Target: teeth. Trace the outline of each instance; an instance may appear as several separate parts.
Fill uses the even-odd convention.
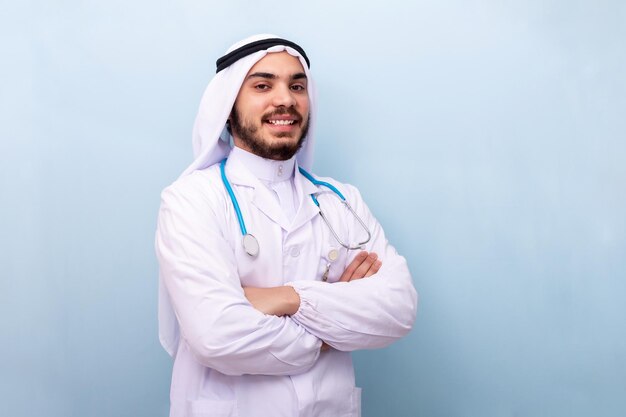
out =
[[[268,122],[274,125],[292,125],[294,122],[294,120],[269,120]]]

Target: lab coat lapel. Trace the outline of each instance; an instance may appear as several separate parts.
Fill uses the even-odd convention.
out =
[[[291,227],[291,231],[294,231],[301,227],[313,218],[319,213],[319,209],[312,200],[310,195],[319,192],[319,188],[301,174],[296,165],[295,174],[295,178],[294,180],[297,194],[299,197],[299,207]]]
[[[266,215],[269,219],[278,224],[285,230],[289,230],[289,223],[276,198],[272,195],[272,191],[259,182],[260,186],[256,188],[252,202],[258,209]]]
[[[235,160],[228,159],[226,165],[226,170],[230,183],[236,185],[249,187],[254,189],[251,203],[263,213],[272,221],[278,224],[285,230],[289,230],[289,223],[277,200],[270,190],[263,184],[241,163]]]

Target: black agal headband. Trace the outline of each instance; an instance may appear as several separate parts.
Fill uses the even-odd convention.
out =
[[[237,61],[258,51],[269,49],[271,47],[279,45],[290,47],[297,51],[302,56],[306,62],[308,67],[310,68],[310,62],[305,52],[299,45],[287,40],[279,38],[272,38],[268,39],[264,39],[252,42],[242,46],[219,58],[216,62],[216,73],[218,73],[222,70],[228,67]]]

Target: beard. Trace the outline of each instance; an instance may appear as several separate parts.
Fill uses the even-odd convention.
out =
[[[306,138],[309,127],[310,114],[302,126],[296,141],[285,143],[279,143],[273,144],[258,133],[259,128],[248,121],[242,120],[240,115],[236,108],[233,108],[230,117],[230,124],[232,136],[237,136],[250,151],[256,155],[266,159],[277,160],[287,160],[294,156],[302,146]],[[268,119],[272,116],[279,115],[288,115],[293,116],[302,122],[303,118],[296,110],[290,108],[282,108],[263,116],[262,120]],[[290,137],[293,133],[287,132],[274,134],[275,137],[282,138]]]

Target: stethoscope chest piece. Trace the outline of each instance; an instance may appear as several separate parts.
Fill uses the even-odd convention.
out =
[[[243,236],[242,241],[243,246],[246,253],[251,256],[254,257],[258,256],[259,250],[259,244],[256,238],[252,235],[248,233]]]

